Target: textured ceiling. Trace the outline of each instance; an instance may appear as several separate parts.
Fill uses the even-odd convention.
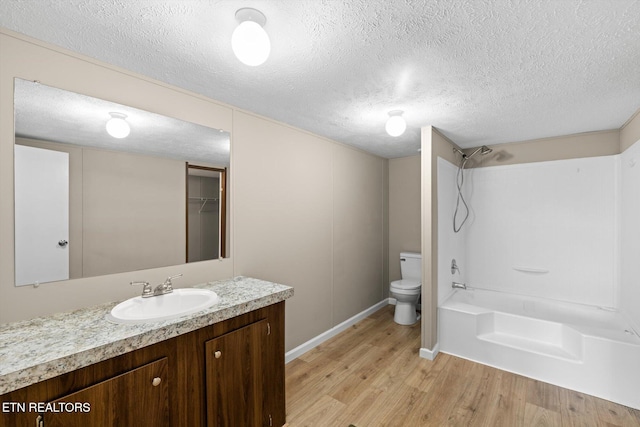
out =
[[[363,149],[388,158],[415,154],[420,144],[419,135],[421,126],[433,125],[459,145],[469,147],[621,127],[640,106],[640,1],[634,0],[343,0],[214,1],[210,0],[3,0],[0,4],[0,26],[40,39],[157,79]],[[233,56],[229,43],[235,25],[235,10],[246,6],[260,9],[267,17],[265,28],[271,38],[272,52],[267,62],[259,67],[246,67]],[[392,138],[383,131],[388,110],[404,109],[409,128],[402,137]]]

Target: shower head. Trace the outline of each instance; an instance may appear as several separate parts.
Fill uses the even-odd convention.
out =
[[[480,153],[481,155],[485,155],[490,153],[494,150],[486,146],[482,146],[481,149]]]
[[[465,159],[469,159],[471,158],[478,153],[482,154],[480,155],[485,155],[491,153],[493,150],[490,148],[484,145],[478,148],[469,155],[465,155],[464,157]]]

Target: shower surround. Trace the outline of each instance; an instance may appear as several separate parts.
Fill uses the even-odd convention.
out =
[[[637,362],[640,358],[640,293],[638,264],[640,228],[636,219],[640,217],[640,167],[640,142],[619,155],[471,169],[466,171],[464,193],[471,211],[468,221],[459,233],[453,233],[452,219],[455,206],[457,166],[438,158],[438,272],[438,343],[441,351],[639,408],[640,400],[633,388],[640,380]],[[452,291],[451,281],[467,283],[469,290]],[[454,257],[461,272],[451,273],[450,264]]]

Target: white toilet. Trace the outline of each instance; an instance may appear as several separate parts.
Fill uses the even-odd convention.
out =
[[[420,253],[404,252],[400,253],[401,273],[402,279],[391,282],[390,287],[390,297],[397,299],[394,317],[395,322],[402,325],[411,325],[417,322],[419,317],[416,312],[416,308],[421,292],[421,275],[422,265]]]

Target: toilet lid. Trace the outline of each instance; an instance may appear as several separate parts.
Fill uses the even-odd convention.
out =
[[[417,281],[413,280],[403,279],[404,280],[399,280],[391,282],[391,288],[403,290],[415,290],[420,288],[421,287],[421,283]]]

